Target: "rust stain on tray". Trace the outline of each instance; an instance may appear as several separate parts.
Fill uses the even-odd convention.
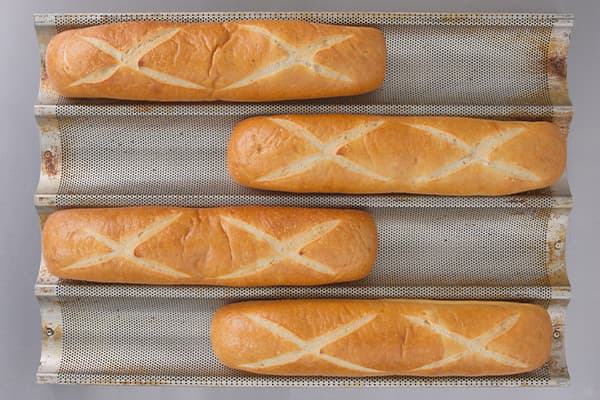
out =
[[[565,256],[564,252],[556,253],[553,248],[553,244],[548,243],[546,253],[547,254],[546,265],[548,275],[548,279],[550,284],[563,282],[568,280],[566,272],[562,266],[565,260]],[[561,242],[561,245],[564,246],[564,242]]]
[[[549,87],[552,104],[557,105],[569,105],[570,103],[568,92],[567,73],[567,56],[569,44],[569,40],[570,29],[554,28],[547,51],[546,66]]]
[[[53,88],[46,70],[45,66],[42,62],[42,66],[40,80],[40,90],[41,92],[46,94],[50,94],[54,93],[54,88]]]
[[[63,335],[63,330],[61,325],[51,328],[53,333],[53,334],[49,336],[52,337],[53,340],[61,340]],[[45,328],[44,330],[44,334],[48,336],[48,332]]]
[[[58,162],[57,158],[53,152],[49,150],[45,150],[43,154],[42,159],[42,169],[46,175],[50,176],[54,176],[58,175],[59,171],[58,166]]]
[[[569,130],[573,115],[572,112],[567,112],[565,113],[555,113],[553,116],[553,123],[558,126],[558,127],[565,139],[568,137]]]
[[[63,329],[62,325],[49,321],[42,319],[42,334],[45,339],[52,340],[61,340],[63,335]],[[61,312],[58,310],[61,306],[56,302],[50,302],[49,305],[48,314],[56,314]]]
[[[562,78],[566,78],[567,72],[567,65],[565,55],[557,52],[552,52],[548,58],[548,70],[549,74]]]
[[[548,46],[548,52],[547,61],[549,75],[564,79],[567,75],[567,55],[569,43],[569,33],[562,31],[564,32],[553,32],[553,36]]]
[[[566,246],[566,226],[561,224],[554,228],[558,230],[557,235],[560,239],[554,242],[550,242],[546,243],[546,262],[545,264],[548,276],[549,283],[552,285],[558,285],[568,282],[568,277],[566,269],[564,268],[565,264],[565,258],[566,254],[564,249]]]
[[[58,121],[56,118],[45,118],[41,119],[41,117],[38,121],[39,132],[42,134],[48,134],[58,132],[60,131]]]
[[[42,203],[44,203],[49,206],[54,207],[56,206],[55,197],[56,196],[51,195],[47,195],[40,194],[36,195],[37,199]]]

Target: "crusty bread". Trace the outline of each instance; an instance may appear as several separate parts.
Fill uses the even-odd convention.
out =
[[[288,300],[237,303],[228,305],[218,310],[212,321],[211,340],[216,355],[226,366],[262,374],[332,376],[405,375],[426,376],[470,376],[514,374],[534,370],[540,367],[549,359],[552,337],[551,321],[547,312],[539,306],[518,303],[492,302],[397,300]]]
[[[50,273],[61,278],[100,282],[156,284],[205,284],[234,286],[313,285],[360,279],[369,273],[376,257],[377,245],[377,232],[373,219],[367,212],[352,210],[244,207],[204,209],[145,207],[131,208],[62,210],[50,215],[43,227],[42,241],[44,258]]]
[[[246,119],[235,127],[228,147],[228,166],[232,178],[242,185],[261,189],[294,192],[384,193],[393,192],[450,195],[505,195],[549,186],[560,178],[565,166],[566,144],[557,127],[550,122],[512,122],[452,117],[403,117],[352,115],[282,115]]]
[[[52,38],[46,50],[46,65],[49,81],[57,92],[66,97],[90,97],[161,101],[202,101],[219,100],[242,101],[268,101],[354,95],[374,90],[383,84],[386,60],[385,40],[380,30],[368,27],[349,27],[294,21],[259,20],[213,23],[126,22],[65,31]]]

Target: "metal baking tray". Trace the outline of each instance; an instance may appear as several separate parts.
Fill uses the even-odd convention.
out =
[[[372,274],[361,281],[320,287],[239,288],[121,285],[59,281],[48,274],[42,261],[36,289],[42,316],[42,352],[37,381],[50,383],[211,385],[218,386],[556,386],[569,382],[564,349],[565,308],[570,297],[564,254],[568,218],[572,202],[566,177],[550,188],[511,196],[465,197],[405,195],[321,195],[273,193],[243,188],[229,179],[223,159],[231,127],[247,116],[286,113],[355,113],[401,115],[451,115],[492,118],[554,121],[567,136],[572,113],[566,82],[566,58],[573,19],[571,15],[525,14],[292,13],[266,13],[48,14],[34,16],[41,57],[40,91],[35,111],[41,138],[41,176],[35,199],[42,225],[47,215],[61,208],[154,205],[201,207],[232,205],[275,205],[360,208],[369,210],[376,220],[380,238],[379,254]],[[215,21],[259,19],[300,19],[326,23],[375,26],[383,30],[389,51],[385,85],[375,92],[355,97],[273,103],[152,103],[60,98],[49,86],[42,61],[49,38],[64,29],[128,20]],[[425,378],[403,377],[365,378],[268,377],[231,370],[218,363],[209,345],[208,332],[210,317],[217,307],[232,301],[306,297],[483,299],[533,302],[548,307],[554,325],[553,359],[539,371],[507,377]]]

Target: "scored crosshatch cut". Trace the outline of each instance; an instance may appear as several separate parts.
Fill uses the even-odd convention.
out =
[[[220,90],[225,90],[247,86],[259,80],[276,74],[298,65],[303,66],[316,73],[325,77],[346,82],[352,81],[349,77],[331,69],[322,64],[316,62],[314,58],[320,51],[325,50],[335,45],[350,39],[353,35],[335,35],[324,38],[301,47],[296,47],[288,43],[265,29],[256,26],[248,25],[239,25],[240,28],[252,31],[266,38],[288,53],[287,57],[281,60],[255,72],[242,79],[231,84]]]
[[[340,220],[332,220],[317,225],[309,229],[286,240],[280,240],[259,229],[252,225],[240,220],[231,217],[221,216],[220,218],[229,224],[238,228],[251,234],[259,240],[267,243],[274,250],[275,254],[270,256],[259,259],[248,265],[243,266],[234,272],[219,276],[213,279],[225,279],[243,277],[256,274],[270,267],[276,263],[287,259],[292,260],[308,268],[323,274],[333,275],[334,271],[329,267],[323,264],[299,254],[300,250],[331,231],[339,224]]]
[[[241,367],[252,368],[267,368],[285,365],[293,362],[305,356],[313,356],[338,366],[352,370],[368,373],[381,373],[382,371],[365,367],[361,365],[350,362],[341,358],[325,354],[321,350],[325,347],[349,335],[372,321],[377,315],[375,312],[335,328],[317,337],[307,341],[302,339],[284,327],[274,322],[254,314],[246,313],[245,316],[257,324],[279,337],[293,343],[299,347],[299,350],[289,352],[270,358],[254,362],[240,365]]]
[[[518,360],[496,352],[486,349],[487,344],[514,327],[521,316],[517,314],[506,319],[496,326],[485,333],[475,338],[471,339],[465,337],[457,333],[448,330],[442,326],[427,320],[412,316],[405,316],[403,317],[420,326],[425,327],[442,336],[447,337],[467,348],[464,351],[448,357],[414,369],[411,371],[419,371],[442,367],[473,353],[493,360],[501,364],[519,368],[526,368],[527,365]]]
[[[123,258],[143,268],[167,275],[180,278],[187,278],[189,275],[152,260],[146,259],[135,255],[135,249],[143,243],[176,221],[181,215],[181,213],[177,213],[163,218],[144,228],[117,242],[99,233],[89,229],[85,229],[84,232],[99,242],[110,248],[113,252],[92,256],[81,260],[60,269],[65,270],[71,270],[87,268],[100,265],[115,258]]]
[[[105,41],[97,38],[89,37],[82,37],[85,41],[104,53],[113,57],[118,63],[114,65],[100,69],[70,84],[69,86],[78,86],[84,84],[93,84],[102,82],[110,78],[121,68],[130,68],[139,72],[159,82],[175,86],[191,89],[206,90],[207,88],[201,85],[146,67],[139,65],[140,60],[152,50],[173,37],[180,31],[180,28],[171,28],[148,34],[137,44],[123,52],[115,48]],[[69,64],[65,59],[65,65]],[[62,55],[66,57],[66,53]]]
[[[305,356],[313,356],[338,366],[362,372],[377,374],[398,373],[392,370],[388,371],[372,369],[322,352],[323,348],[349,335],[369,323],[377,317],[377,313],[372,313],[335,328],[310,340],[303,340],[291,331],[272,321],[251,313],[244,313],[246,317],[275,335],[298,346],[298,350],[291,351],[272,357],[249,363],[241,364],[241,368],[260,369],[283,366],[296,361]],[[410,370],[409,373],[443,367],[471,354],[492,360],[498,363],[517,368],[528,368],[526,364],[514,358],[486,349],[488,344],[513,328],[518,322],[520,318],[519,314],[512,315],[479,336],[474,338],[467,338],[440,325],[419,317],[404,314],[400,316],[420,327],[428,329],[442,337],[446,337],[466,348],[461,352]]]
[[[314,134],[304,127],[287,119],[277,118],[270,118],[270,120],[282,127],[295,136],[304,140],[320,151],[319,152],[308,156],[294,163],[273,171],[257,179],[257,181],[271,181],[277,179],[286,178],[302,172],[304,172],[316,164],[325,161],[330,161],[335,163],[354,172],[382,181],[390,181],[390,178],[380,175],[357,164],[338,154],[339,149],[353,141],[364,136],[383,125],[385,121],[371,121],[360,125],[344,132],[334,139],[328,142],[324,143],[318,139]]]
[[[489,157],[492,152],[506,142],[524,132],[523,128],[512,129],[506,130],[497,135],[486,138],[474,146],[468,144],[449,133],[431,126],[415,124],[404,124],[427,133],[465,151],[467,155],[461,158],[456,161],[443,166],[429,175],[416,178],[419,183],[426,182],[442,178],[463,169],[472,164],[478,163],[496,170],[517,179],[524,180],[539,180],[539,177],[532,172],[516,165],[497,161],[490,161]]]

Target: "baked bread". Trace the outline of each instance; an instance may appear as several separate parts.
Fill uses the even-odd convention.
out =
[[[202,101],[219,100],[242,101],[268,101],[354,95],[372,91],[382,85],[385,71],[386,51],[383,34],[375,28],[338,26],[297,21],[256,20],[214,23],[126,22],[65,31],[52,38],[46,49],[46,67],[50,84],[61,95],[67,97],[89,97],[160,101]]]
[[[405,375],[422,376],[470,376],[515,374],[534,370],[541,367],[549,359],[552,337],[552,327],[548,312],[536,305],[501,302],[403,300],[287,300],[247,302],[227,305],[218,310],[212,319],[211,338],[215,355],[227,366],[256,373],[278,375],[347,376]]]
[[[149,207],[63,210],[51,214],[44,224],[42,238],[43,256],[50,273],[61,278],[99,282],[154,284],[203,284],[233,286],[301,285],[315,285],[360,279],[369,273],[375,260],[377,248],[377,233],[373,218],[365,211],[348,210],[248,207],[202,209]]]
[[[227,159],[231,177],[240,184],[259,189],[294,192],[386,193],[395,192],[448,195],[505,195],[549,186],[560,178],[565,167],[566,144],[558,128],[550,122],[513,122],[454,117],[404,117],[353,115],[282,115],[248,118],[235,127],[229,145]]]

